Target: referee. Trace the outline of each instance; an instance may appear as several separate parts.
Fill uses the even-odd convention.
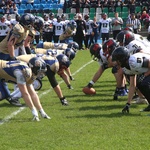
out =
[[[127,19],[126,26],[128,27],[132,27],[133,28],[133,32],[137,34],[140,30],[141,32],[141,23],[139,19],[138,20],[133,12],[128,20]]]

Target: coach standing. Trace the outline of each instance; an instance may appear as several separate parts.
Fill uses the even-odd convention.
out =
[[[117,35],[121,30],[122,29],[123,21],[121,17],[119,17],[119,13],[117,12],[115,12],[115,16],[112,20],[112,25],[113,37],[114,41],[115,40]]]
[[[83,42],[86,35],[85,32],[86,34],[86,24],[84,20],[83,21],[82,16],[83,15],[79,14],[77,20],[76,19],[77,26],[76,33],[74,37],[74,41],[78,43],[79,47],[79,49],[84,49],[83,46]]]

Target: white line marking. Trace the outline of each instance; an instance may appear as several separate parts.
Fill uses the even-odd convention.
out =
[[[12,118],[23,111],[25,108],[28,108],[26,107],[20,107],[19,109],[13,112],[9,115],[4,118],[4,119],[0,121],[0,125],[1,125],[7,122]],[[87,63],[81,67],[75,72],[71,75],[73,75],[77,74],[79,72],[88,65],[92,63],[93,61],[92,59],[91,61]],[[39,97],[40,98],[44,95],[45,95],[51,91],[52,89],[51,87],[50,89],[40,94]],[[64,82],[64,81],[63,80],[58,83],[60,84]]]

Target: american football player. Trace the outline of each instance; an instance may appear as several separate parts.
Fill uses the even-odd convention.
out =
[[[70,61],[74,59],[76,54],[72,49],[73,48],[68,48],[64,50],[54,49],[48,49],[48,50],[40,48],[36,48],[34,51],[34,53],[39,54],[47,54],[45,55],[55,56],[55,57],[60,54],[64,54],[68,57]],[[66,84],[69,89],[73,89],[73,87],[71,85],[70,81],[71,80],[75,80],[74,79],[71,74],[70,67],[66,68],[66,70],[61,71],[61,74],[59,74],[65,82]],[[70,78],[70,80],[68,79]]]
[[[48,42],[45,42],[37,44],[36,48],[51,49],[56,49],[65,50],[67,48],[72,48],[76,53],[79,49],[79,45],[75,42],[69,42],[68,44],[64,43],[56,43]]]
[[[90,47],[90,51],[91,55],[94,55],[94,60],[98,60],[98,61],[100,65],[99,69],[97,71],[94,75],[92,79],[88,84],[87,86],[90,88],[93,87],[93,86],[95,83],[101,76],[105,70],[106,69],[112,67],[112,64],[110,60],[111,60],[111,56],[110,58],[112,52],[116,47],[117,46],[115,41],[112,39],[110,39],[110,40],[106,41],[106,44],[103,44],[106,45],[107,44],[107,49],[105,49],[105,46],[103,46],[104,50],[104,51],[103,53],[102,46],[99,44],[94,44]],[[118,90],[117,92],[117,96],[122,96],[127,95],[127,92],[125,90],[123,84],[125,83],[119,83],[118,81],[119,84],[116,89]],[[122,76],[117,75],[117,72],[113,74],[117,76],[116,79],[117,78],[118,78]],[[121,81],[122,81],[122,79],[121,77]],[[109,41],[109,45],[108,42],[108,41]]]
[[[46,72],[46,64],[41,58],[35,57],[36,58],[31,58],[28,63],[28,64],[20,61],[14,60],[16,61],[8,61],[0,60],[0,73],[1,71],[0,78],[1,78],[0,83],[0,91],[1,95],[0,100],[10,97],[10,93],[9,92],[5,86],[5,82],[13,83],[17,83],[17,85],[27,106],[31,109],[33,116],[33,120],[39,121],[38,113],[36,109],[40,112],[42,117],[45,118],[50,119],[50,118],[45,112],[43,109],[38,96],[35,91],[32,85],[33,80],[38,76]]]
[[[15,54],[14,50],[18,47],[23,46],[23,42],[26,38],[28,35],[29,31],[33,25],[35,20],[35,17],[31,14],[25,14],[21,16],[20,21],[20,22],[13,27],[7,35],[5,39],[1,42],[0,43],[0,59],[5,60],[15,60]],[[23,51],[25,51],[24,49]]]
[[[112,60],[114,63],[114,65],[117,65],[119,69],[119,67],[123,68],[123,69],[125,73],[126,74],[130,75],[130,85],[129,89],[128,100],[125,106],[122,111],[124,113],[128,112],[129,114],[129,110],[132,98],[134,94],[136,86],[145,97],[147,100],[149,104],[150,102],[150,93],[149,95],[150,89],[149,85],[150,81],[150,71],[149,73],[150,65],[150,56],[149,54],[141,53],[141,52],[133,54],[130,54],[129,50],[126,48],[121,46],[115,49],[112,54]],[[147,105],[149,106],[142,111],[150,111],[150,105]],[[137,79],[136,77],[137,75]]]
[[[43,59],[46,64],[47,72],[46,70],[46,75],[48,78],[50,83],[60,100],[63,106],[64,105],[68,105],[68,103],[66,99],[63,95],[60,87],[55,77],[56,72],[57,73],[61,73],[63,69],[65,69],[69,67],[70,63],[70,61],[66,55],[62,54],[60,54],[55,57],[53,57],[49,55],[43,55],[29,54],[27,55],[21,55],[17,57],[17,59],[28,63],[30,59],[38,56],[39,57]],[[15,99],[19,97],[19,98],[21,97],[17,96],[21,94],[17,92],[19,91],[18,90],[14,91],[11,95],[13,100],[14,99]]]
[[[15,57],[15,51],[19,46],[21,49],[22,53],[26,54],[23,44],[24,41],[28,35],[29,31],[32,27],[35,20],[35,17],[31,14],[27,14],[29,13],[22,15],[19,21],[19,23],[18,23],[9,31],[7,35],[3,40],[3,41],[0,42],[0,59],[3,60],[13,60],[17,59]],[[11,103],[15,105],[15,102],[12,101],[8,101]],[[16,101],[16,105],[18,105],[17,103]]]
[[[76,34],[76,29],[77,25],[75,21],[74,20],[70,20],[67,24],[64,32],[59,36],[59,40],[61,41],[65,41],[67,39],[72,36],[74,36],[75,32]]]

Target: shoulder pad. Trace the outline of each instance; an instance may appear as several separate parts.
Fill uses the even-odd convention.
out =
[[[16,24],[13,28],[13,32],[16,33],[24,33],[24,29],[20,24]]]

